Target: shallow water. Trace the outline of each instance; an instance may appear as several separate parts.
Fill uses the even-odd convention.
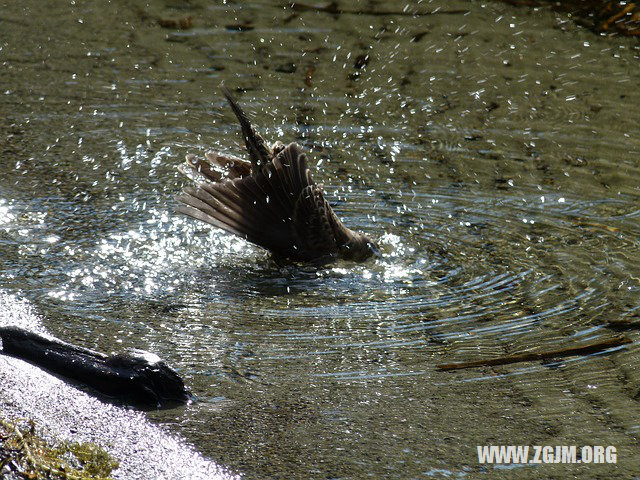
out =
[[[638,350],[635,345],[611,354],[443,373],[435,364],[574,346],[624,333],[635,342],[640,306],[640,168],[638,43],[630,39],[599,37],[546,10],[515,9],[501,3],[444,1],[413,3],[350,2],[351,13],[296,11],[271,1],[211,6],[203,2],[151,2],[141,11],[124,2],[8,5],[0,19],[3,69],[0,182],[0,244],[2,288],[30,301],[47,319],[50,333],[106,352],[134,346],[154,351],[178,369],[200,401],[182,409],[148,414],[217,462],[251,478],[429,478],[491,476],[528,479],[531,475],[624,478],[640,474]],[[310,151],[315,177],[346,224],[378,238],[383,257],[360,265],[345,263],[322,269],[275,265],[264,252],[224,233],[173,214],[174,197],[188,181],[175,169],[185,155],[213,149],[242,154],[238,129],[217,88],[221,81],[246,90],[238,97],[268,138],[296,141]],[[548,465],[503,469],[478,465],[476,444],[526,445],[615,445],[618,449],[618,465]],[[162,29],[156,20],[194,17],[191,30]],[[431,15],[400,15],[407,10]]]

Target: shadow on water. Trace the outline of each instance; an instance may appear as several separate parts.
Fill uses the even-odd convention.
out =
[[[604,464],[588,471],[621,479],[638,470],[638,377],[636,345],[613,353],[443,373],[435,364],[570,347],[615,335],[622,327],[636,342],[640,265],[637,256],[640,234],[638,112],[628,107],[640,103],[635,68],[639,56],[636,40],[598,37],[548,10],[517,9],[498,2],[432,1],[400,10],[443,14],[365,13],[382,6],[358,1],[345,16],[325,8],[293,9],[269,1],[224,5],[150,2],[142,11],[116,1],[117,15],[105,15],[93,1],[51,13],[61,27],[44,39],[42,12],[15,5],[7,15],[26,46],[14,42],[0,51],[8,65],[6,93],[0,97],[5,158],[0,167],[0,244],[3,288],[27,298],[43,313],[53,334],[105,352],[132,346],[153,351],[177,368],[200,401],[180,411],[149,413],[149,417],[174,429],[212,459],[252,478],[389,478],[463,476],[495,472],[477,463],[476,444],[581,445],[597,443],[617,446],[620,460],[616,472]],[[345,224],[378,238],[382,255],[363,264],[339,263],[322,268],[278,265],[261,250],[224,233],[173,214],[175,195],[188,183],[175,169],[185,155],[215,149],[241,155],[241,139],[234,118],[215,88],[222,81],[239,89],[239,98],[269,140],[298,141],[309,153],[315,176]],[[530,467],[552,476],[585,473],[573,464]],[[509,470],[512,478],[529,478],[531,468]],[[99,19],[110,27],[88,31]]]

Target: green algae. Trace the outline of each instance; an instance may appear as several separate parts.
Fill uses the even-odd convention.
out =
[[[6,475],[10,478],[36,479],[45,478],[56,480],[78,480],[93,479],[108,480],[113,470],[120,465],[101,448],[95,444],[75,442],[63,442],[54,446],[47,443],[43,438],[38,435],[36,424],[32,421],[26,422],[11,420],[0,417],[0,474]]]

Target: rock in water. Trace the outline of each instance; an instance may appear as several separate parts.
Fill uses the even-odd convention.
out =
[[[46,336],[14,326],[0,327],[0,338],[2,342],[2,352],[29,362],[51,372],[91,388],[102,394],[126,403],[145,408],[165,408],[187,403],[191,398],[180,376],[155,354],[139,350],[135,350],[110,356],[64,342],[54,337]]]

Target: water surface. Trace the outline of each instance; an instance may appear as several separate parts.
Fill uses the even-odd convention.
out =
[[[148,414],[215,461],[251,478],[528,478],[532,475],[625,478],[640,473],[637,347],[609,354],[444,373],[435,364],[574,346],[624,333],[635,342],[639,312],[640,172],[638,43],[633,39],[599,37],[551,11],[509,7],[495,2],[435,1],[412,3],[351,2],[345,14],[292,8],[274,1],[220,4],[151,1],[141,9],[122,2],[24,3],[7,5],[0,19],[3,72],[0,181],[1,288],[29,301],[45,316],[50,333],[107,352],[135,346],[153,351],[175,366],[200,401],[181,409]],[[237,95],[267,138],[299,142],[310,154],[315,176],[344,222],[379,239],[383,256],[363,264],[341,263],[324,269],[276,265],[265,252],[225,233],[174,215],[175,196],[188,181],[175,169],[186,154],[214,149],[242,155],[240,133],[217,88],[221,82],[243,90]],[[618,449],[618,465],[544,465],[503,470],[477,464],[476,444],[526,445],[615,445]],[[193,29],[162,28],[157,21],[190,18]]]

